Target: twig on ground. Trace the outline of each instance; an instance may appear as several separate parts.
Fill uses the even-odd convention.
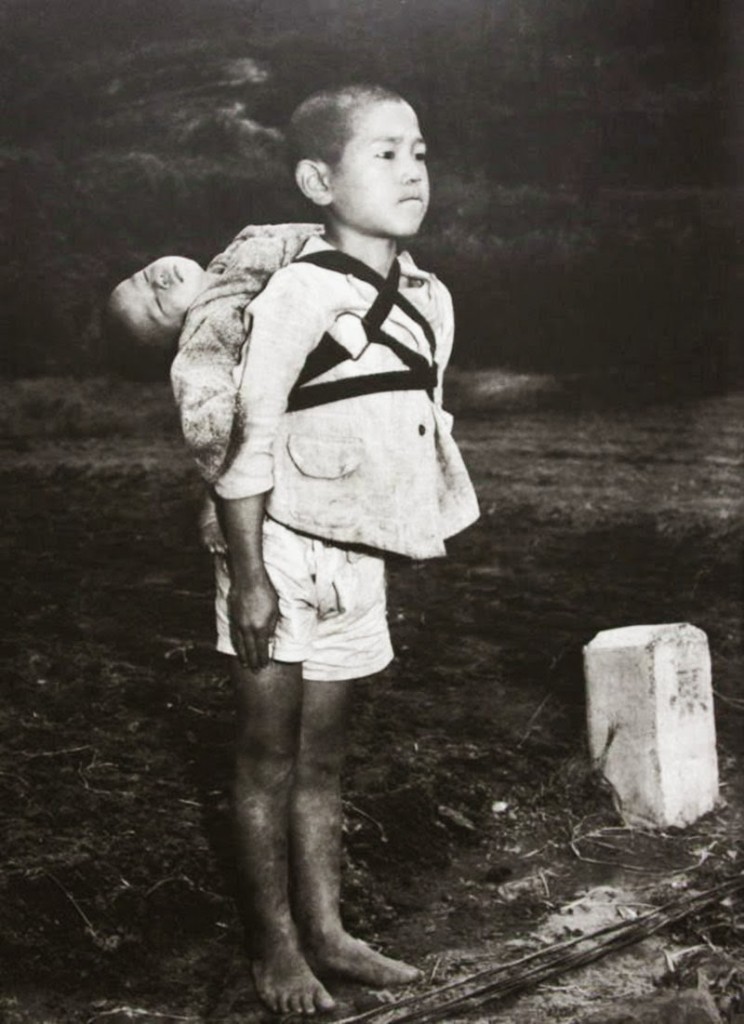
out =
[[[109,763],[101,763],[96,761],[96,753],[94,753],[93,758],[89,764],[84,769],[81,765],[77,769],[77,773],[87,791],[97,794],[102,795],[110,796],[113,791],[109,789],[103,789],[93,786],[88,782],[87,773],[95,768],[110,767],[114,766]]]
[[[16,772],[0,770],[0,777],[12,778],[21,784],[24,789],[30,789],[31,783],[21,775]]]
[[[529,859],[541,853],[547,849],[553,847],[561,845],[554,840],[550,840],[541,846],[521,855],[522,860]]]
[[[647,869],[622,861],[612,861],[584,856],[579,850],[575,841],[571,840],[569,844],[570,848],[579,861],[596,865],[607,866],[644,874],[653,873],[657,873],[657,869]]]
[[[442,957],[443,956],[439,955],[436,960],[433,966],[429,975],[428,984],[431,986],[433,983],[441,963]]]
[[[78,914],[85,924],[87,929],[94,938],[97,933],[92,923],[72,895],[53,874],[47,872],[47,877],[53,881],[70,902]]]
[[[379,830],[381,840],[384,844],[388,842],[388,838],[382,824],[372,816],[355,805],[348,801],[344,801],[343,804],[344,809],[348,809],[352,813],[364,818],[372,824]]]
[[[640,826],[608,826],[600,828],[584,834],[586,838],[590,837],[607,835],[617,833],[645,836],[654,839],[661,839],[678,841],[688,839],[691,837],[699,837],[699,834],[687,831],[674,835]]]
[[[180,875],[178,876],[168,876],[163,878],[156,882],[144,892],[144,896],[147,897],[163,886],[175,882],[185,883],[189,889],[193,890],[195,888],[193,882],[186,876]]]
[[[736,698],[727,697],[722,694],[718,690],[714,689],[713,692],[718,699],[737,710],[744,712],[744,700],[740,700]]]
[[[612,861],[586,856],[580,850],[578,844],[587,841],[606,849],[619,852],[618,847],[603,842],[595,837],[611,832],[626,832],[633,834],[638,832],[656,838],[654,833],[650,833],[628,827],[612,829],[601,829],[581,834],[580,829],[584,819],[572,829],[569,846],[576,857],[582,862],[605,866],[614,867],[642,874],[654,874],[667,877],[684,874],[698,869],[710,857],[710,850],[716,845],[717,839],[710,848],[701,851],[698,861],[671,872],[666,868],[647,868],[622,861]],[[664,839],[671,839],[676,837],[668,836],[662,834]]]
[[[528,720],[525,730],[517,744],[517,748],[521,747],[528,737],[538,717],[552,696],[552,692],[549,692],[540,703]]]
[[[201,1018],[190,1016],[186,1016],[169,1013],[165,1013],[134,1007],[122,1006],[118,1006],[95,1014],[87,1020],[86,1024],[89,1024],[102,1018],[113,1015],[124,1014],[131,1018],[137,1017],[158,1018],[168,1020],[190,1022],[198,1022]]]
[[[144,896],[148,897],[162,886],[177,882],[184,884],[191,892],[198,892],[215,899],[221,900],[223,897],[211,890],[206,889],[197,885],[186,875],[178,875],[165,877],[156,882],[144,892]]]
[[[50,758],[83,751],[91,749],[92,745],[88,744],[82,746],[67,748],[60,750],[51,751],[29,752],[21,752],[21,756],[25,758],[27,761],[46,757]]]

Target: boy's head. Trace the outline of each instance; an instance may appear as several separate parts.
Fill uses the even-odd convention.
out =
[[[119,333],[128,335],[143,348],[171,351],[182,327],[187,310],[209,281],[208,273],[195,261],[182,256],[166,256],[156,260],[118,284],[110,295],[106,310],[109,325]]]
[[[301,104],[290,119],[288,139],[298,185],[308,199],[324,209],[331,229],[339,226],[365,236],[395,240],[413,235],[418,231],[428,206],[429,185],[425,159],[426,149],[415,112],[397,93],[377,85],[351,85],[316,93]]]

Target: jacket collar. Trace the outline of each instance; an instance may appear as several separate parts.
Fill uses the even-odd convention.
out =
[[[407,249],[397,254],[402,278],[408,279],[416,285],[431,281],[431,274],[418,268]],[[299,255],[301,256],[312,253],[335,250],[334,246],[329,243],[324,237],[314,236],[309,238],[303,247]]]

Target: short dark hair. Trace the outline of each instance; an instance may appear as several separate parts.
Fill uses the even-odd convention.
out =
[[[399,94],[384,86],[362,83],[341,86],[322,90],[311,95],[296,108],[290,120],[287,133],[288,153],[293,169],[301,159],[318,159],[332,166],[338,163],[351,134],[354,115],[366,105],[383,102],[407,102]]]

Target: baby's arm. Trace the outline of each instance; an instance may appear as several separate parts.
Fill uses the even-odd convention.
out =
[[[202,545],[213,554],[227,554],[227,545],[218,518],[216,504],[211,492],[207,490],[205,492],[198,520],[199,534]]]

